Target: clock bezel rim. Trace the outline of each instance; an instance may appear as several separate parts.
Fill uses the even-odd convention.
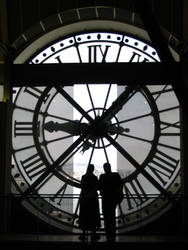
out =
[[[21,54],[21,52],[16,58],[14,61],[14,63],[20,63],[21,58],[20,60],[21,56],[22,58]],[[179,59],[178,57],[179,57],[177,53],[172,49],[173,52],[176,58],[176,60],[180,60]],[[144,39],[143,41],[145,42],[145,40],[148,44],[148,41]],[[141,40],[139,36],[137,37],[140,41]],[[116,23],[118,21],[112,21]],[[101,22],[103,20],[98,21],[100,20],[97,21]],[[134,34],[133,37],[135,38]],[[42,35],[40,38],[43,37]],[[47,44],[49,45],[48,41]],[[96,22],[96,21],[97,20],[93,21]],[[134,26],[133,26],[134,28],[136,27]],[[23,49],[24,51],[26,50],[24,49]],[[38,52],[37,50],[36,53]],[[70,25],[72,25],[71,23]],[[32,42],[31,44],[33,44]],[[108,32],[108,29],[107,30]]]

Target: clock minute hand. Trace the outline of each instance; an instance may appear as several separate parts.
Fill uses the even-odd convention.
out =
[[[104,121],[108,121],[112,119],[122,108],[127,101],[131,98],[140,87],[139,85],[132,85],[127,87],[126,87],[125,91],[119,95],[117,99],[113,102],[111,106],[105,111],[101,117],[101,119],[104,123]]]
[[[84,123],[80,123],[79,121],[75,120],[76,121],[72,121],[64,123],[57,123],[59,122],[50,121],[44,124],[44,129],[51,133],[59,131],[63,131],[75,136],[78,135],[80,135],[85,130],[88,128],[88,124]]]

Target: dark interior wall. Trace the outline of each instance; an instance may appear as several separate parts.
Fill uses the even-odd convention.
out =
[[[120,7],[123,3],[126,9],[133,10],[133,5],[132,7],[131,1],[123,0],[104,0],[102,1],[86,0],[21,0],[7,0],[8,23],[8,27],[9,43],[13,43],[23,32],[35,23],[49,16],[59,12],[74,8],[79,8],[87,6],[100,5],[112,5],[116,7]],[[149,2],[160,24],[177,37],[181,39],[182,37],[182,12],[183,0],[150,0]],[[166,214],[158,221],[152,226],[156,230],[155,233],[162,232],[172,233],[174,230],[180,232],[173,214],[177,214],[178,218],[181,216],[181,206],[179,206],[175,213],[171,211],[166,215]],[[18,229],[16,225],[19,225],[20,223],[20,219],[18,219],[15,206],[13,206],[15,211],[14,222],[10,227],[13,231],[15,225],[15,231]],[[30,221],[34,222],[32,215],[29,215],[28,212],[23,209],[23,213],[25,216],[25,218],[31,217]],[[143,229],[145,233],[153,232],[150,226],[148,226]],[[39,230],[37,222],[32,224],[33,226],[32,230],[34,231]],[[44,229],[47,229],[45,224],[39,229],[43,232]],[[25,226],[21,225],[19,227],[23,230]],[[165,225],[162,227],[158,227],[158,223],[160,225]],[[181,218],[177,221],[182,222]],[[23,220],[22,223],[26,222],[26,220]],[[166,219],[166,223],[164,223],[164,219]],[[19,207],[18,210],[22,212]],[[51,229],[47,228],[48,230],[53,230]]]
[[[117,7],[123,7],[132,11],[134,8],[131,0],[124,0],[126,1],[118,0],[66,0],[28,0],[7,0],[8,24],[8,30],[9,41],[11,45],[24,31],[37,22],[49,16],[59,12],[71,9],[100,5],[105,6],[105,5]],[[160,23],[163,26],[171,33],[181,40],[182,36],[183,6],[183,0],[151,0],[147,2],[149,2],[154,12],[157,19]]]

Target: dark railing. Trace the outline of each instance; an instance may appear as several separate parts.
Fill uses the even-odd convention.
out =
[[[121,204],[117,206],[117,218],[116,222],[117,226],[117,237],[125,237],[133,235],[173,235],[177,233],[179,236],[184,230],[184,210],[187,199],[181,195],[169,195],[169,197],[160,197],[165,207],[165,201],[167,202],[170,196],[170,201],[174,200],[173,206],[167,211],[159,217],[157,215],[157,205],[152,202],[157,195],[148,195],[147,199],[144,204],[139,204],[140,199],[145,197],[135,196],[129,197],[125,196]],[[57,235],[62,239],[62,235],[69,241],[75,241],[81,233],[77,224],[76,220],[78,220],[79,208],[79,195],[74,194],[64,195],[63,197],[60,195],[56,196],[57,201],[61,199],[62,206],[66,211],[66,207],[70,206],[70,201],[72,201],[71,206],[73,206],[75,200],[74,216],[74,230],[70,230],[67,232],[66,227],[58,228],[51,225],[50,219],[45,213],[41,212],[45,205],[45,202],[43,203],[38,202],[38,210],[33,206],[34,215],[26,209],[23,205],[32,200],[38,201],[42,199],[37,195],[31,195],[23,199],[20,195],[12,194],[10,195],[0,197],[0,214],[1,227],[0,225],[1,233],[0,238],[7,233],[16,237],[17,234],[25,234],[32,235],[36,238],[46,235],[50,236]],[[102,226],[97,232],[101,236],[104,241],[105,235],[102,211],[101,206],[101,196],[99,196],[99,200]],[[44,201],[51,202],[52,205],[54,201],[53,195],[45,194],[46,195],[41,195]],[[129,211],[128,211],[130,204],[135,204],[138,202],[134,210],[135,214],[131,213],[128,215]],[[60,212],[58,216],[58,209],[54,208],[57,213],[55,220],[61,220]],[[145,224],[143,217],[146,215],[151,222]],[[146,207],[143,211],[143,205],[148,203],[151,207]],[[126,229],[126,224],[127,222],[127,228],[129,225],[131,230]],[[152,221],[152,215],[156,219]],[[151,211],[152,206],[155,211]],[[133,222],[130,221],[131,215]],[[66,224],[63,221],[62,224]],[[71,221],[70,224],[70,229],[71,227]],[[43,219],[38,219],[43,217]]]

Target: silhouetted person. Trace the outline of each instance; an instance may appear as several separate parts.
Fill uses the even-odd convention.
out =
[[[104,219],[104,223],[107,240],[108,241],[114,241],[116,232],[115,229],[116,225],[115,214],[116,207],[119,201],[118,195],[119,193],[122,189],[123,184],[122,180],[120,176],[117,172],[112,172],[111,170],[111,166],[108,162],[103,165],[104,171],[105,173],[100,175],[99,182],[99,189],[102,196],[102,207]]]
[[[80,196],[80,204],[79,225],[82,230],[83,230],[83,234],[80,238],[81,240],[85,240],[85,235],[86,231],[91,230],[92,232],[92,236],[94,240],[97,240],[98,238],[96,234],[96,229],[100,227],[100,219],[99,206],[97,189],[98,187],[98,179],[93,173],[94,169],[94,165],[93,164],[89,164],[85,175],[82,176],[81,181],[81,188],[82,188]]]

